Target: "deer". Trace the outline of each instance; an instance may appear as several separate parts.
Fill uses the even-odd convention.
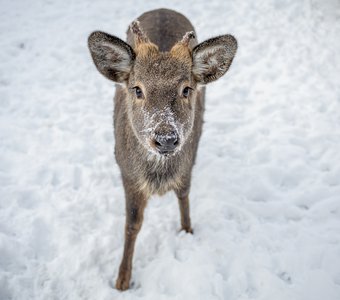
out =
[[[162,195],[169,191],[174,191],[178,199],[180,212],[181,230],[193,234],[189,210],[189,195],[192,171],[196,158],[199,141],[201,137],[205,104],[205,85],[218,79],[227,72],[237,51],[237,40],[231,35],[221,35],[199,43],[193,25],[184,15],[170,9],[157,9],[143,14],[129,25],[126,42],[117,37],[101,31],[92,32],[88,39],[88,46],[94,63],[99,72],[108,79],[116,83],[114,101],[114,122],[115,156],[120,171],[125,194],[126,217],[124,250],[115,287],[122,291],[129,289],[131,277],[133,255],[137,236],[142,226],[143,214],[149,198],[155,194]]]

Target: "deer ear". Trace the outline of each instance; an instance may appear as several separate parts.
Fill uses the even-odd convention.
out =
[[[205,41],[196,46],[193,50],[192,57],[193,55],[193,74],[195,78],[199,83],[206,84],[216,80],[226,73],[229,68],[236,53],[237,47],[237,42],[235,38],[231,35],[223,35]]]
[[[121,83],[127,81],[133,62],[135,58],[135,54],[132,48],[126,43],[120,39],[116,37],[100,31],[96,31],[91,34],[88,39],[88,46],[92,56],[94,62],[99,72],[109,79],[113,81]]]

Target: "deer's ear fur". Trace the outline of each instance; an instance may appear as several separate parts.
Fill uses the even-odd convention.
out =
[[[197,82],[204,84],[211,82],[216,80],[226,73],[229,68],[236,53],[237,47],[237,42],[235,38],[231,35],[224,35],[209,39],[201,43],[194,48],[192,53],[193,59],[193,74]]]
[[[120,39],[116,37],[100,31],[95,31],[89,36],[88,41],[88,46],[94,62],[99,72],[109,79],[115,82],[121,83],[126,82],[129,76],[133,62],[135,58],[135,54],[132,48],[126,43]]]

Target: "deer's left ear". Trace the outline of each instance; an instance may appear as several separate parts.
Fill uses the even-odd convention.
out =
[[[229,68],[236,53],[237,47],[237,42],[235,38],[231,35],[225,35],[212,38],[201,43],[194,48],[192,53],[193,59],[193,74],[195,78],[199,83],[204,84],[211,82],[216,80],[226,73]]]

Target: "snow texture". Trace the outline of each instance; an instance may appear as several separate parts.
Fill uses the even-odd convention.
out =
[[[0,65],[0,299],[61,299],[210,299],[340,300],[340,5],[337,0],[237,1],[222,0],[198,1],[101,1],[1,0],[0,17],[1,40]],[[93,30],[102,30],[124,39],[128,24],[145,11],[161,7],[173,8],[188,16],[196,28],[199,41],[230,32],[238,39],[239,49],[231,68],[223,78],[208,86],[204,130],[193,175],[191,198],[191,211],[194,235],[179,232],[179,208],[173,193],[151,199],[146,210],[144,223],[136,245],[131,289],[122,293],[115,289],[114,285],[123,249],[125,204],[119,170],[113,156],[112,116],[114,84],[100,75],[94,66],[87,48],[87,37]]]

